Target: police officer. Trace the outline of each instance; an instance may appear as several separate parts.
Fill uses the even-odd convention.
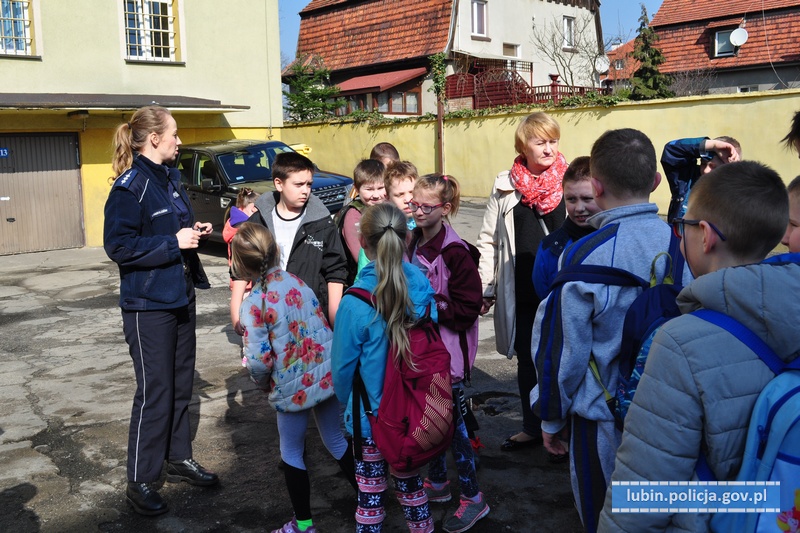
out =
[[[200,242],[211,233],[211,223],[194,222],[190,202],[181,184],[179,170],[166,166],[177,158],[180,141],[175,120],[166,108],[149,105],[136,111],[129,123],[122,124],[115,130],[112,166],[116,177],[105,206],[104,247],[108,256],[118,264],[121,279],[120,292],[124,334],[129,347],[137,383],[129,429],[126,498],[137,513],[155,516],[168,511],[167,505],[151,484],[159,479],[165,459],[167,463],[167,481],[206,486],[218,483],[217,475],[205,469],[193,459],[188,407],[192,393],[196,348],[195,326],[196,322],[195,288],[209,288],[196,249]]]

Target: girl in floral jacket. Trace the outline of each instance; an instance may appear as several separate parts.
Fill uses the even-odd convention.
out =
[[[305,435],[311,411],[323,442],[355,489],[353,454],[339,427],[339,405],[334,395],[331,373],[330,349],[332,340],[332,331],[313,291],[297,277],[279,268],[279,251],[268,229],[257,224],[244,222],[232,240],[232,270],[238,279],[253,279],[253,290],[242,304],[239,320],[244,328],[244,348],[247,367],[254,382],[263,390],[269,393],[269,402],[276,410],[283,469],[295,516],[292,520],[272,533],[315,532],[310,511],[310,484],[304,461]]]

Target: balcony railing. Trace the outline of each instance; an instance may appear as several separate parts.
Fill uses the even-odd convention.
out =
[[[550,75],[552,81],[549,85],[531,86],[514,70],[504,69],[489,69],[475,74],[465,73],[448,76],[446,82],[446,96],[449,101],[454,103],[457,108],[465,108],[480,109],[504,105],[559,103],[566,97],[583,96],[592,92],[604,95],[611,94],[611,89],[601,88],[563,85],[558,82],[558,75]]]

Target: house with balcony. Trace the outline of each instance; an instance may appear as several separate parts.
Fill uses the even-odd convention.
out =
[[[659,70],[687,83],[699,79],[706,86],[702,92],[715,93],[732,93],[800,87],[800,0],[731,0],[713,3],[690,0],[665,0],[649,24],[659,35],[658,45],[666,60]]]
[[[237,0],[235,9],[223,9],[221,3],[211,0],[69,0],[0,0],[0,211],[0,254],[102,245],[103,206],[109,190],[112,135],[118,124],[128,121],[135,109],[155,102],[172,110],[183,142],[240,137],[271,138],[282,125],[278,15],[278,0]]]
[[[602,55],[602,35],[598,0],[416,0],[313,0],[299,13],[301,18],[296,60],[330,69],[330,82],[340,88],[346,104],[338,113],[346,114],[356,110],[376,111],[391,116],[410,116],[436,112],[438,102],[431,91],[430,56],[439,53],[446,54],[448,81],[447,88],[449,104],[458,108],[474,108],[521,102],[520,98],[532,98],[532,87],[543,86],[549,91],[555,75],[559,73],[555,63],[533,40],[534,31],[555,38],[551,51],[570,56],[578,54],[578,43],[588,39]],[[591,84],[592,71],[576,61],[574,68],[582,84]],[[284,81],[290,79],[293,64],[283,70]]]

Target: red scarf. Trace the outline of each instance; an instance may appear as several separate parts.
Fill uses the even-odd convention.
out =
[[[539,215],[544,215],[553,211],[560,203],[563,196],[562,179],[568,167],[568,164],[563,154],[559,153],[554,163],[537,177],[532,174],[526,165],[526,158],[522,155],[517,156],[510,171],[511,182],[522,197],[522,203],[537,210]]]

